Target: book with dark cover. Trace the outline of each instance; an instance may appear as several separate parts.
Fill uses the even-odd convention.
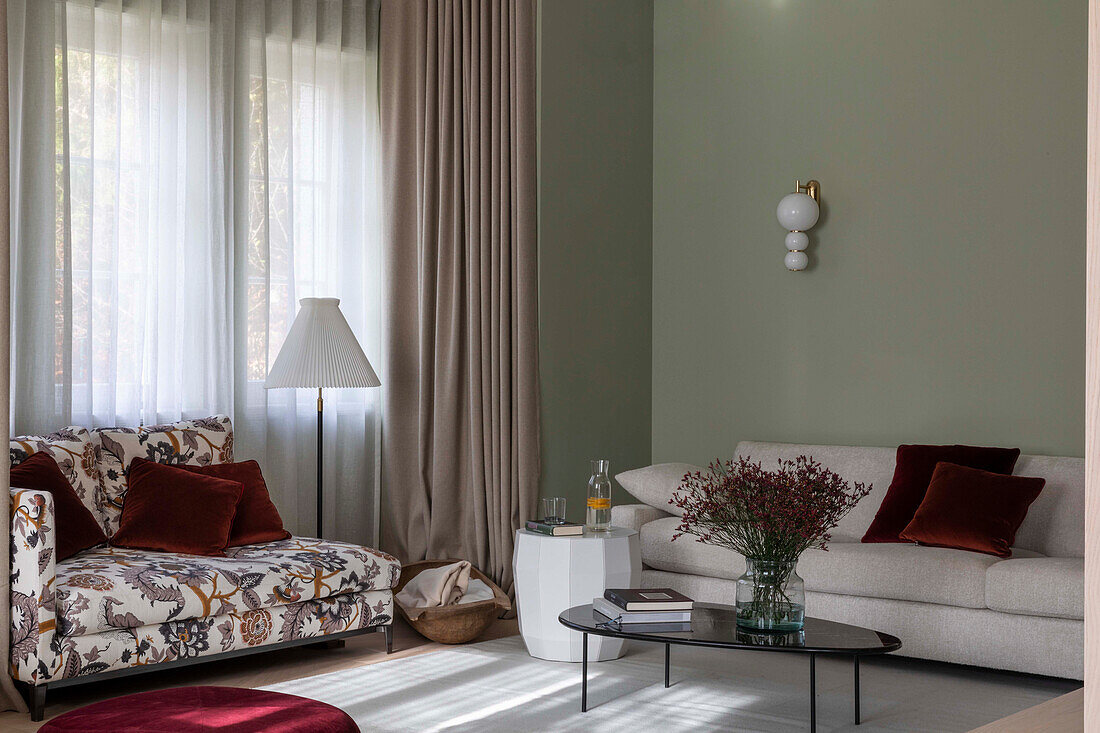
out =
[[[527,520],[525,527],[529,531],[552,536],[571,536],[582,535],[584,530],[584,524],[568,522],[561,524],[550,524],[537,520]]]
[[[604,593],[604,597],[625,611],[661,611],[690,610],[693,605],[692,599],[670,588],[659,588],[655,589],[607,589]]]

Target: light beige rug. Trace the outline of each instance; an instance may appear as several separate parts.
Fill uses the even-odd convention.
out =
[[[672,687],[663,688],[663,647],[636,643],[622,659],[589,665],[589,713],[580,713],[580,665],[537,660],[527,655],[520,637],[510,637],[293,681],[264,688],[324,700],[349,712],[364,731],[759,731],[782,733],[808,730],[808,657],[802,655],[672,647]],[[1077,688],[1079,683],[973,669],[900,658],[865,659],[861,666],[863,725],[853,726],[851,661],[818,656],[818,731],[868,732],[964,732]]]

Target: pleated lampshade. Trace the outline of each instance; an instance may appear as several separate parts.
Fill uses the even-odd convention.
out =
[[[302,298],[300,302],[301,307],[265,382],[265,388],[325,387],[344,388],[380,387],[380,381],[339,308],[339,298]]]

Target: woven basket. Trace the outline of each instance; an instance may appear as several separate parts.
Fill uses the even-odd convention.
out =
[[[493,620],[512,607],[507,595],[493,582],[476,568],[471,567],[471,579],[479,579],[492,589],[495,598],[464,604],[456,604],[418,609],[420,613],[416,619],[412,619],[404,607],[395,601],[399,613],[417,632],[433,641],[446,644],[462,644],[476,639],[490,626]],[[393,591],[395,596],[413,578],[422,571],[455,563],[458,560],[429,560],[403,565],[400,581]]]

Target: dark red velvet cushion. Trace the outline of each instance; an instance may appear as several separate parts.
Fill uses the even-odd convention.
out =
[[[127,475],[127,487],[118,531],[109,539],[112,546],[158,551],[202,555],[223,556],[229,540],[237,505],[244,490],[240,482],[199,475],[174,466],[166,465],[136,457],[131,463]]]
[[[862,541],[866,543],[891,542],[905,542],[899,536],[913,518],[924,498],[937,463],[946,462],[1001,474],[1011,474],[1020,452],[1018,448],[977,447],[960,445],[900,445],[897,450],[894,476],[877,513]]]
[[[55,547],[57,561],[67,558],[82,550],[107,542],[107,538],[93,515],[82,502],[52,456],[48,452],[40,451],[30,455],[27,459],[10,469],[10,484],[12,488],[23,488],[49,492],[53,496],[55,512]]]
[[[902,539],[928,545],[974,551],[1004,557],[1010,557],[1017,530],[1024,520],[1030,505],[1039,495],[1045,484],[1042,478],[1009,476],[947,463],[938,463],[924,499],[910,524],[900,533]]]
[[[210,686],[198,686],[167,689],[122,696],[83,707],[54,718],[39,728],[39,733],[227,733],[359,733],[359,727],[346,712],[325,703],[297,696],[261,690]]]
[[[237,507],[229,542],[230,547],[269,542],[288,538],[292,535],[284,529],[281,518],[271,499],[258,462],[250,460],[245,462],[216,464],[205,466],[194,466],[182,465],[178,467],[184,470],[203,475],[239,482],[243,485],[242,497]]]

